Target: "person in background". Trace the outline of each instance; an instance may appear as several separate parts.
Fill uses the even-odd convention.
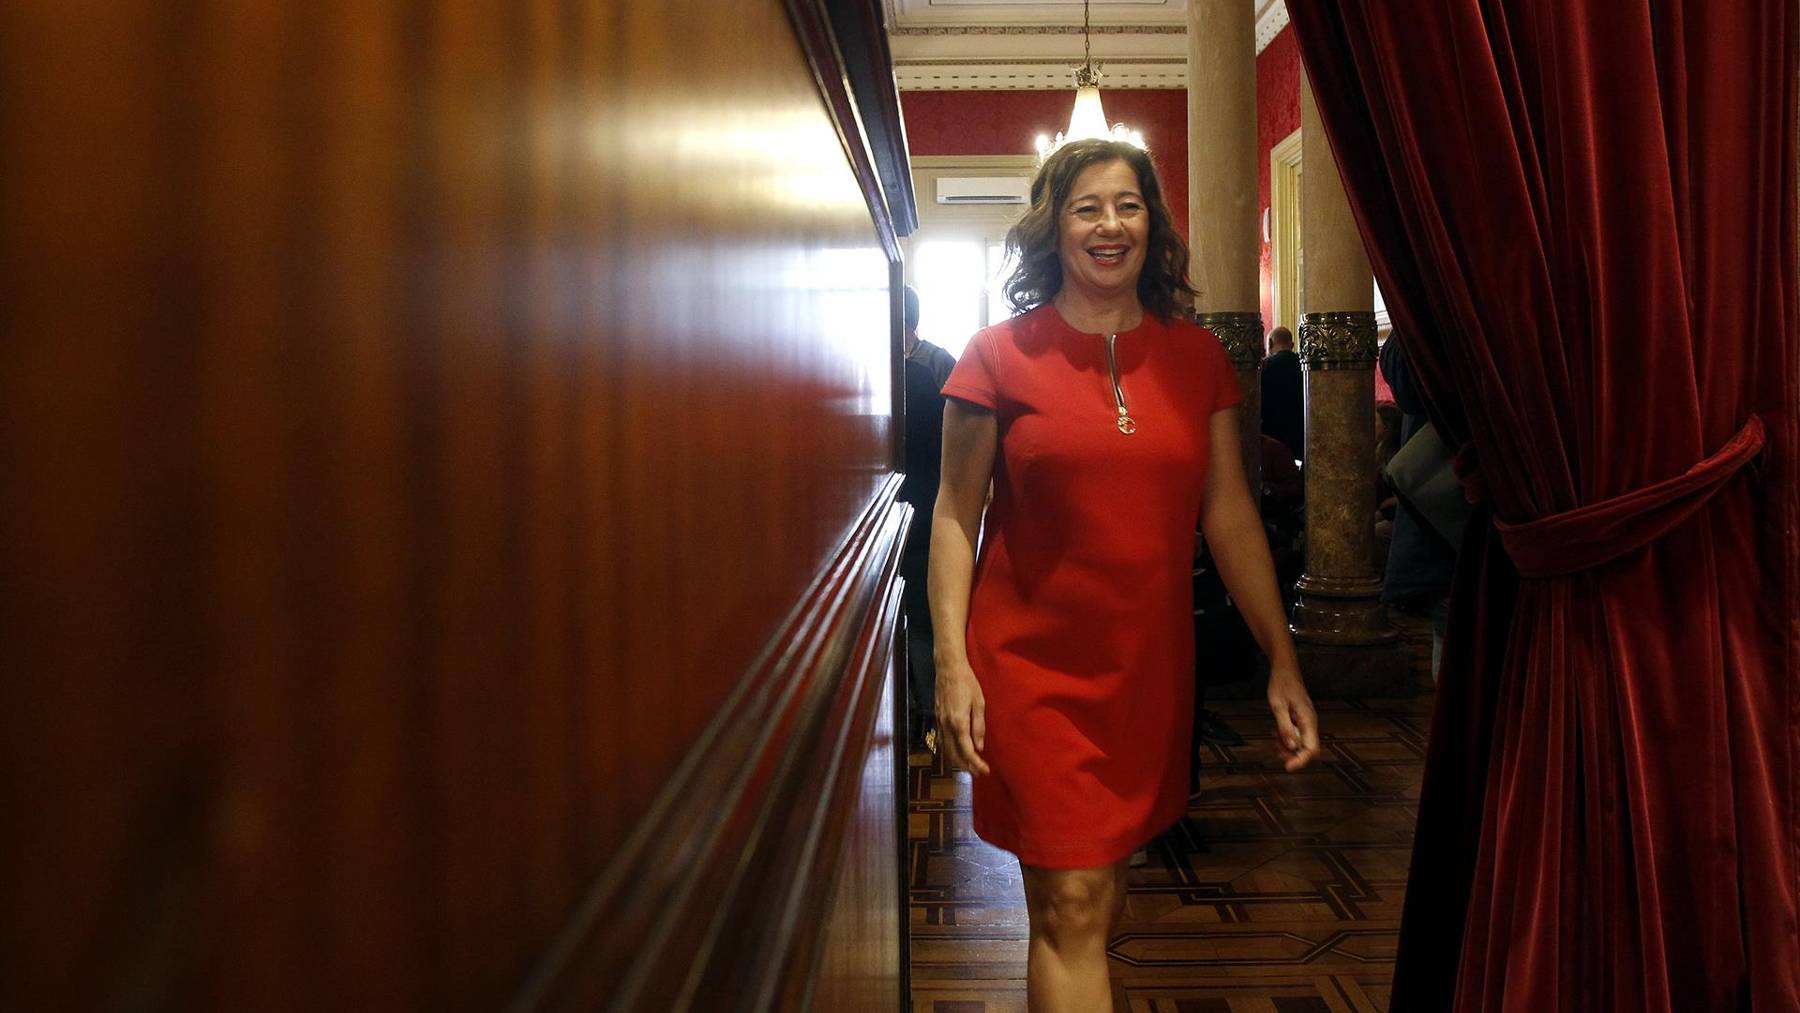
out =
[[[1401,445],[1401,437],[1404,415],[1398,406],[1392,401],[1378,401],[1375,406],[1374,426],[1377,463],[1377,473],[1383,470]]]
[[[1231,602],[1208,552],[1203,551],[1195,561],[1193,586],[1196,664],[1195,708],[1189,782],[1190,802],[1200,799],[1203,742],[1232,747],[1244,747],[1246,739],[1204,703],[1207,688],[1256,677],[1258,664],[1254,638]],[[1265,435],[1261,438],[1261,478],[1260,512],[1268,538],[1284,610],[1291,608],[1294,585],[1303,571],[1304,492],[1302,474],[1284,443]],[[1134,868],[1148,861],[1142,850],[1131,859]]]
[[[1299,670],[1257,508],[1242,474],[1235,374],[1216,336],[1189,322],[1188,256],[1147,152],[1128,143],[1079,139],[1049,154],[1031,183],[1029,206],[1005,242],[1016,268],[1004,287],[1017,316],[976,333],[946,385],[943,467],[929,568],[936,643],[939,746],[972,775],[972,827],[979,837],[1019,858],[1029,921],[1027,1004],[1034,1013],[1105,1013],[1113,1009],[1106,944],[1124,909],[1128,856],[1184,814],[1194,671],[1191,586],[1196,516],[1226,586],[1272,663],[1266,697],[1276,722],[1270,754],[1290,772],[1305,766],[1319,751],[1317,717]]]
[[[1376,448],[1374,536],[1374,561],[1377,572],[1383,572],[1391,543],[1393,522],[1399,505],[1395,492],[1386,472],[1387,465],[1400,447],[1403,413],[1392,401],[1378,401],[1375,407],[1374,427]]]
[[[1433,630],[1432,678],[1436,679],[1441,655],[1448,603],[1458,548],[1442,537],[1413,505],[1398,496],[1385,565],[1381,601],[1403,612],[1432,618]],[[1379,369],[1393,391],[1401,417],[1399,447],[1403,447],[1427,422],[1423,398],[1405,355],[1401,334],[1394,332],[1380,350]]]
[[[1264,361],[1261,373],[1261,432],[1265,435],[1281,442],[1294,460],[1304,460],[1304,383],[1302,366],[1294,347],[1293,335],[1287,327],[1277,326],[1268,336],[1269,355]]]
[[[1269,538],[1276,569],[1278,584],[1286,606],[1292,607],[1295,586],[1304,569],[1304,535],[1305,525],[1303,476],[1285,444],[1265,434],[1261,442],[1261,472],[1262,484],[1260,510]]]
[[[926,749],[935,711],[935,666],[933,660],[933,629],[928,601],[927,582],[933,509],[938,495],[944,406],[943,386],[955,365],[955,359],[944,349],[919,337],[920,299],[914,288],[904,287],[904,478],[898,497],[915,509],[900,569],[904,582],[902,606],[907,625],[907,688],[909,703],[908,746],[913,752]]]

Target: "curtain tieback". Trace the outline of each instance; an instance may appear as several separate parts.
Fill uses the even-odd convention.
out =
[[[1740,469],[1758,455],[1766,441],[1764,422],[1753,413],[1740,430],[1718,451],[1690,468],[1683,474],[1607,500],[1524,523],[1511,524],[1494,520],[1503,544],[1521,577],[1541,579],[1568,575],[1599,566],[1651,544],[1698,511]]]

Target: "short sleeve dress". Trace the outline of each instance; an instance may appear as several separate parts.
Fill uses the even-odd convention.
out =
[[[1142,325],[1113,337],[1077,332],[1050,304],[976,333],[942,392],[996,412],[999,444],[970,605],[966,649],[986,700],[985,756],[992,774],[973,780],[973,828],[981,838],[1040,868],[1094,868],[1120,860],[1180,817],[1185,808],[1194,675],[1191,574],[1196,529],[1209,463],[1210,416],[1241,400],[1234,374],[1215,335],[1186,321],[1162,321],[1147,313]]]

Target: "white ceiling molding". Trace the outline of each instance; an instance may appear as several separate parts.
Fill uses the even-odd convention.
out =
[[[1017,25],[1025,26],[1072,25],[1079,31],[1083,15],[1083,0],[885,0],[885,11],[890,32],[922,27],[982,25],[990,26]],[[1185,26],[1187,18],[1187,0],[1092,0],[1092,17],[1097,33],[1102,24],[1167,24]]]
[[[1073,88],[1071,65],[1062,61],[1019,60],[960,61],[947,60],[897,63],[895,69],[898,86],[904,91],[947,90],[1058,90]],[[1186,87],[1186,58],[1161,60],[1150,59],[1107,64],[1102,86],[1106,90],[1137,89],[1181,89]]]
[[[904,90],[1063,89],[1073,87],[1073,69],[1083,61],[1084,41],[1079,26],[972,26],[989,29],[986,33],[940,31],[893,37],[889,40],[899,86]],[[1151,33],[1093,32],[1092,55],[1101,66],[1103,88],[1185,88],[1187,43],[1184,25],[1156,25]]]
[[[1082,60],[1081,0],[884,0],[897,81],[902,90],[1040,90],[1072,87],[1072,71]],[[1187,84],[1187,0],[1093,0],[1092,57],[1103,66],[1102,88],[1185,88]],[[1252,4],[1256,14],[1256,49],[1259,54],[1289,21],[1284,0],[1240,0]]]
[[[955,59],[972,62],[1029,59],[1058,64],[1071,68],[1083,62],[1084,38],[1078,33],[1051,35],[1004,34],[1000,35],[940,35],[896,37],[889,40],[895,64],[903,65],[913,61]],[[1103,71],[1110,78],[1116,64],[1127,64],[1138,60],[1174,58],[1186,63],[1187,41],[1185,34],[1096,35],[1092,39],[1093,59],[1104,64]]]
[[[891,28],[889,34],[896,37],[965,35],[978,36],[1005,35],[1028,35],[1032,36],[1069,35],[1080,37],[1083,33],[1081,25],[1038,25],[1010,24],[1006,25],[943,25]],[[1186,35],[1186,24],[1114,24],[1090,26],[1089,33],[1093,36],[1155,34]]]

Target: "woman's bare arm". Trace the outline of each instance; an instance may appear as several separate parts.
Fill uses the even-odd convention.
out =
[[[1210,463],[1200,526],[1221,578],[1257,641],[1271,662],[1268,698],[1288,772],[1296,771],[1308,764],[1319,749],[1317,717],[1302,678],[1276,582],[1274,568],[1261,518],[1248,490],[1242,468],[1237,408],[1214,411],[1210,423]]]
[[[985,697],[968,661],[965,641],[977,540],[996,455],[998,425],[993,412],[953,399],[945,400],[941,478],[933,517],[928,586],[934,633],[934,653],[937,674],[936,701],[938,736],[949,760],[981,776],[989,770],[981,754],[985,741]]]

